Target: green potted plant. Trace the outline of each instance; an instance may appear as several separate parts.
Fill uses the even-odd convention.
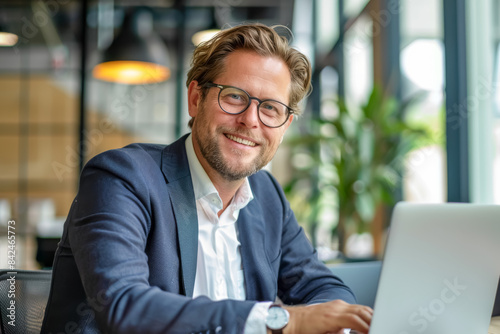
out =
[[[395,204],[397,191],[404,167],[404,157],[409,152],[420,145],[427,132],[423,127],[409,125],[405,119],[408,108],[417,99],[414,97],[400,104],[395,98],[386,96],[379,87],[374,87],[367,102],[360,108],[348,108],[342,100],[334,101],[338,111],[335,117],[316,119],[309,134],[297,136],[288,141],[292,149],[293,161],[297,162],[291,181],[284,188],[297,216],[306,226],[315,244],[315,230],[325,217],[332,215],[332,210],[337,212],[333,225],[332,231],[338,238],[338,247],[341,252],[345,251],[347,235],[367,232],[378,208]]]

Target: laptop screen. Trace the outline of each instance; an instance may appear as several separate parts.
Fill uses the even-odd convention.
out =
[[[399,203],[394,210],[374,310],[374,314],[370,334],[454,333],[452,334],[487,333],[490,321],[500,273],[500,264],[495,255],[500,253],[500,206],[449,203],[445,204],[421,204]]]

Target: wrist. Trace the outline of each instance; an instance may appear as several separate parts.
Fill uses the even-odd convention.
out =
[[[288,324],[283,330],[283,334],[292,334],[297,332],[296,329],[297,325],[299,322],[300,315],[299,308],[301,307],[295,306],[285,306],[284,309],[288,311],[289,315],[289,320]]]

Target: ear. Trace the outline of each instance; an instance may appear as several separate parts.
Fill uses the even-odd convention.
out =
[[[188,87],[188,111],[190,116],[192,117],[196,117],[197,113],[198,113],[199,105],[201,101],[201,89],[199,86],[197,81],[191,81],[191,82]]]

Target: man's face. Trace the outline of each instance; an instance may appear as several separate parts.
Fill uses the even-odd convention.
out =
[[[189,89],[189,113],[195,120],[192,128],[193,144],[199,160],[209,176],[215,172],[226,180],[231,181],[239,180],[256,172],[266,165],[273,157],[279,145],[286,130],[292,121],[292,117],[282,126],[278,128],[270,128],[261,123],[258,117],[257,108],[258,102],[254,100],[245,112],[235,115],[225,113],[218,104],[218,99],[219,88],[210,88],[205,99],[201,100],[201,92],[196,82],[192,82]],[[261,56],[253,52],[239,50],[230,54],[225,61],[225,71],[214,80],[215,84],[235,86],[246,91],[251,95],[260,99],[272,99],[289,104],[290,74],[287,66],[281,59]]]

